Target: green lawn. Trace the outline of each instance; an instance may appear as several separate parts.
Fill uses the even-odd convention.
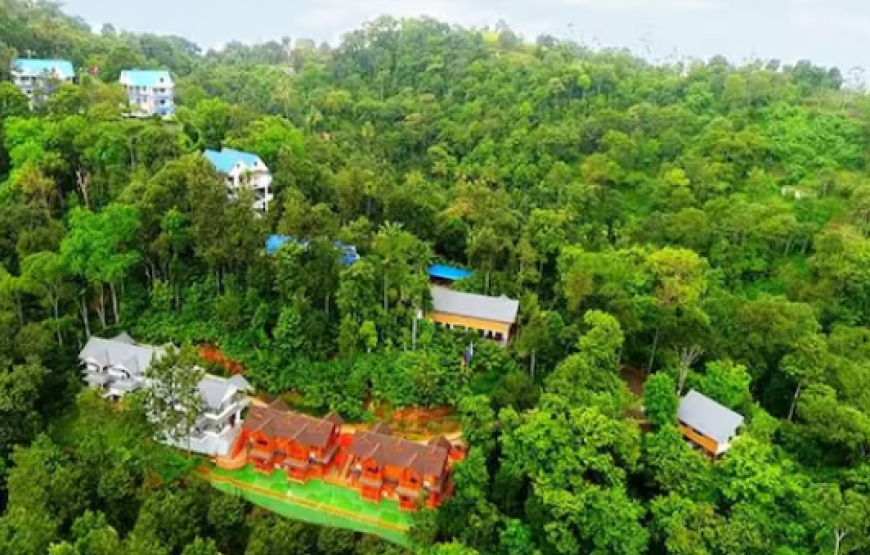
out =
[[[285,472],[276,471],[269,476],[258,473],[249,466],[244,469],[235,471],[212,468],[209,477],[214,487],[224,492],[241,496],[253,503],[290,518],[321,525],[339,527],[376,535],[401,545],[408,545],[406,532],[410,522],[410,515],[399,510],[397,501],[384,500],[378,505],[362,500],[357,491],[316,480],[303,484],[289,481]]]

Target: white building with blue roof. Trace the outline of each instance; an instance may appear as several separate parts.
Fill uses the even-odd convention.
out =
[[[203,156],[212,164],[216,171],[225,177],[229,195],[232,199],[236,198],[241,188],[247,188],[253,191],[255,198],[254,209],[260,212],[266,212],[273,197],[270,188],[272,181],[270,170],[259,156],[249,153],[223,147],[220,151],[212,150],[206,150]]]
[[[65,82],[72,83],[75,78],[75,71],[72,63],[66,60],[34,59],[19,58],[12,62],[10,71],[13,84],[33,101],[35,97],[52,92],[54,86]]]
[[[125,70],[121,72],[119,81],[125,88],[128,97],[128,101],[133,111],[131,115],[138,116],[170,116],[175,113],[174,94],[174,83],[169,72],[164,70]]]

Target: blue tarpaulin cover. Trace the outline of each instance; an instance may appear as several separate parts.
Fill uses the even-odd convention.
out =
[[[295,242],[303,247],[307,247],[309,243],[306,239],[300,240],[288,235],[270,235],[266,241],[265,249],[267,254],[271,256],[275,254],[286,244],[290,242]],[[343,265],[348,266],[353,264],[360,260],[360,257],[355,246],[351,245],[346,245],[336,240],[334,243],[335,248],[341,252],[342,256],[341,261]]]
[[[430,277],[435,278],[455,281],[467,278],[473,275],[473,272],[465,269],[444,265],[440,265],[436,264],[429,267],[429,273]]]

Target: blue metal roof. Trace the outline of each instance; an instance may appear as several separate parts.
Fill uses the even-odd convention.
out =
[[[74,68],[71,62],[65,60],[33,59],[20,58],[13,61],[12,68],[15,71],[25,72],[35,75],[40,75],[46,73],[57,73],[60,78],[67,79],[75,77],[75,73]]]
[[[156,87],[160,85],[168,85],[172,83],[172,79],[170,73],[164,70],[125,70],[121,72],[120,82],[126,85],[138,87]],[[161,78],[164,81],[161,83]]]
[[[208,150],[204,152],[205,157],[211,162],[218,172],[223,173],[229,173],[240,163],[248,167],[253,167],[258,163],[263,164],[262,160],[256,155],[228,148],[222,148],[222,151]]]
[[[473,272],[461,268],[437,264],[429,266],[429,276],[435,278],[456,281],[473,276]]]
[[[308,247],[309,241],[305,239],[300,240],[288,235],[270,235],[266,240],[265,249],[267,254],[271,256],[274,255],[285,245],[292,242],[296,243],[304,247]],[[357,251],[356,247],[352,245],[346,245],[336,240],[333,244],[337,250],[341,251],[341,261],[342,265],[347,266],[354,264],[361,258]]]
[[[358,253],[356,247],[352,245],[345,245],[342,243],[337,241],[334,243],[336,248],[342,252],[341,264],[345,266],[349,266],[359,261],[361,257]]]
[[[267,237],[265,246],[266,248],[266,252],[269,256],[276,254],[281,247],[294,240],[291,236],[285,235],[271,235]]]

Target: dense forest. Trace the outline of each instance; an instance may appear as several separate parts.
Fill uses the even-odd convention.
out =
[[[267,395],[293,391],[295,408],[319,415],[334,409],[353,421],[373,418],[364,399],[392,407],[453,407],[460,415],[470,455],[454,469],[455,495],[438,510],[420,512],[410,533],[416,553],[526,555],[761,555],[870,554],[870,177],[867,166],[870,101],[835,69],[765,60],[737,66],[719,58],[659,65],[620,50],[601,50],[543,35],[532,42],[503,27],[473,31],[429,19],[373,21],[332,46],[291,39],[206,52],[181,37],[129,34],[106,25],[98,34],[51,3],[0,0],[0,481],[0,553],[27,555],[402,554],[407,550],[375,538],[286,520],[211,489],[194,475],[189,461],[156,445],[140,408],[109,404],[82,389],[76,354],[89,335],[128,331],[142,341],[216,345],[246,368],[250,382]],[[475,270],[459,287],[521,300],[519,331],[506,350],[478,341],[471,365],[461,364],[468,338],[422,323],[411,337],[417,310],[429,303],[426,267],[437,260]],[[693,388],[747,417],[729,453],[714,463],[688,447],[676,427],[677,396]],[[224,183],[199,152],[223,145],[258,153],[272,169],[277,197],[266,217],[256,217],[247,201],[229,202]],[[117,77],[123,68],[168,68],[176,79],[179,109],[175,121],[125,119]],[[8,82],[10,60],[20,55],[71,59],[81,75],[31,111],[27,98]],[[273,257],[264,255],[264,239],[274,232],[309,238],[309,248],[289,246]],[[649,377],[640,399],[619,376],[625,367]],[[344,268],[332,243],[356,244],[362,261]],[[642,402],[650,425],[642,430],[635,416]]]

